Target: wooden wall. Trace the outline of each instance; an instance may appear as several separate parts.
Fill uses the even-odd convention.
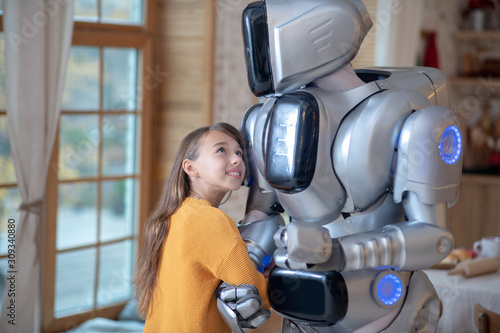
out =
[[[157,33],[156,68],[151,68],[158,76],[158,84],[155,88],[156,109],[153,118],[153,161],[151,207],[156,203],[170,171],[177,148],[183,137],[193,129],[210,124],[212,120],[212,105],[213,55],[214,12],[215,8],[211,0],[156,0],[157,14]]]
[[[176,149],[185,135],[195,128],[222,121],[238,126],[246,109],[257,102],[257,98],[253,96],[248,87],[241,30],[241,11],[249,1],[243,0],[156,0],[157,41],[156,60],[159,80],[155,95],[157,107],[153,119],[153,166],[151,198],[151,209],[159,198],[163,185],[167,178],[175,156]],[[243,188],[231,195],[230,200],[220,207],[236,221],[243,217],[247,189]]]
[[[214,78],[213,122],[227,122],[238,127],[245,112],[249,107],[257,103],[258,99],[252,94],[248,85],[241,27],[241,14],[247,3],[252,1],[244,0],[217,0],[215,20],[214,49]],[[244,187],[232,193],[229,200],[219,207],[235,221],[240,221],[244,217],[248,189]]]
[[[450,209],[449,222],[449,228],[455,238],[455,242],[456,246],[463,246],[468,248],[472,248],[474,242],[485,236],[500,236],[500,176],[487,176],[464,174],[461,181],[460,194],[458,202]]]

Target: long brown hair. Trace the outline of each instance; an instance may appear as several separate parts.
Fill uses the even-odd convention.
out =
[[[244,144],[243,139],[239,131],[231,125],[226,123],[219,123],[209,127],[203,127],[193,131],[186,136],[181,143],[178,149],[170,175],[164,186],[160,199],[146,222],[142,243],[137,262],[134,281],[138,306],[138,312],[144,318],[147,314],[147,312],[152,300],[156,286],[158,269],[159,269],[163,244],[167,234],[170,216],[175,213],[185,199],[190,196],[191,185],[188,175],[184,172],[182,164],[185,159],[189,159],[195,161],[199,156],[201,141],[210,130],[222,132],[227,134],[236,140],[242,149],[244,149]]]

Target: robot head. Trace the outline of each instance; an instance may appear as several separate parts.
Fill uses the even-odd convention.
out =
[[[361,0],[266,0],[252,3],[245,7],[242,17],[242,24],[248,80],[252,92],[259,97],[287,93],[307,84],[318,78],[331,74],[348,63],[355,57],[364,38],[373,24]]]

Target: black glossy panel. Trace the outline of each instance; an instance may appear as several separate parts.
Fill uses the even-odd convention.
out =
[[[316,100],[312,95],[301,91],[281,96],[275,103],[271,112],[268,131],[266,154],[266,178],[271,185],[282,192],[293,193],[302,191],[310,185],[315,171],[318,146],[319,126],[319,107]]]
[[[259,97],[266,96],[270,96],[274,93],[272,73],[270,62],[269,49],[269,39],[265,3],[262,1],[248,4],[243,11],[242,16],[242,24],[243,38],[245,50],[245,57],[247,68],[247,74],[249,86],[254,95]]]
[[[316,326],[330,326],[343,319],[347,311],[348,303],[347,288],[343,276],[339,273],[335,271],[323,272],[314,272],[294,271],[281,268],[275,266],[271,271],[268,284],[268,289],[271,306],[279,313],[302,324]]]

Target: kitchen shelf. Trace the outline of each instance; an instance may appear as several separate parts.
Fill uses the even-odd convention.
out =
[[[454,38],[457,39],[475,39],[473,40],[482,39],[500,39],[500,30],[485,30],[481,31],[467,30],[457,30],[454,34]]]
[[[452,77],[448,79],[451,88],[458,92],[459,94],[474,95],[489,96],[489,97],[500,96],[500,77],[484,76],[460,76],[456,77]]]

